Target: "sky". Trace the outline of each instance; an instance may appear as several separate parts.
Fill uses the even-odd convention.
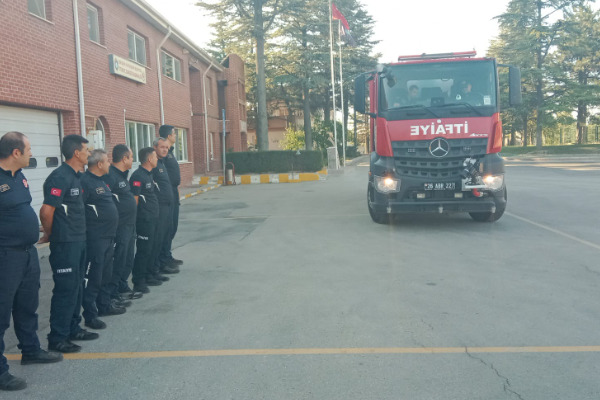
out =
[[[391,62],[396,60],[399,55],[409,55],[425,53],[437,53],[476,50],[479,55],[485,55],[491,41],[498,33],[498,24],[494,17],[504,12],[510,0],[362,0],[376,22],[374,39],[381,41],[374,50],[382,55],[381,62]],[[199,7],[195,6],[193,0],[145,0],[198,45],[203,46],[211,39],[211,29],[209,25],[213,20]],[[597,2],[594,8],[599,7]]]
[[[375,39],[381,41],[375,50],[383,54],[380,62],[391,62],[401,55],[472,50],[474,47],[480,55],[484,55],[489,45],[489,41],[498,34],[497,21],[492,19],[503,12],[509,0],[362,0],[375,20]],[[204,46],[211,38],[211,29],[208,25],[212,22],[211,18],[191,0],[145,0],[189,37],[200,46]]]

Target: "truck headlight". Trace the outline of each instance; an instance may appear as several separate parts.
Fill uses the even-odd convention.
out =
[[[483,178],[483,181],[486,186],[487,189],[494,191],[500,190],[503,187],[504,183],[504,175],[488,175]]]
[[[381,177],[375,176],[374,181],[375,187],[378,192],[385,194],[399,192],[400,188],[400,181],[389,177]]]

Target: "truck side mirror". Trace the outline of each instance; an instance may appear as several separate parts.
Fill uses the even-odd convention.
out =
[[[519,67],[509,66],[509,104],[512,106],[519,105],[522,103],[521,82],[521,73]]]
[[[366,85],[365,75],[361,73],[355,80],[355,92],[354,109],[358,112],[363,114],[365,113],[366,103],[365,87]]]

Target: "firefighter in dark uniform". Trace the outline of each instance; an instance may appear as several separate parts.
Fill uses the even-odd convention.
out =
[[[39,301],[40,269],[37,250],[34,245],[39,239],[38,219],[31,205],[32,199],[28,182],[21,170],[29,165],[31,154],[30,141],[20,132],[9,132],[0,139],[0,350],[0,390],[20,390],[26,387],[25,380],[10,375],[7,360],[4,356],[4,333],[8,329],[12,312],[14,323],[14,329],[19,342],[18,346],[22,353],[21,364],[48,363],[62,361],[62,354],[50,353],[41,349],[37,334],[38,324],[37,310]]]
[[[134,196],[131,191],[128,176],[133,163],[133,153],[130,148],[122,144],[114,146],[112,154],[113,162],[107,174],[101,177],[110,189],[119,215],[119,220],[115,240],[115,248],[112,277],[105,290],[110,294],[112,298],[121,301],[129,299],[137,299],[142,297],[142,293],[136,293],[128,286],[128,279],[133,269],[136,235],[135,224],[137,212],[137,204]]]
[[[160,137],[154,140],[154,145],[158,158],[157,166],[152,171],[153,178],[157,189],[156,193],[158,198],[159,206],[159,211],[155,236],[155,243],[153,247],[153,271],[149,274],[158,280],[167,281],[170,279],[162,274],[177,274],[179,270],[168,265],[161,263],[160,254],[168,239],[171,231],[172,221],[172,207],[174,199],[173,191],[167,170],[164,164],[164,159],[167,157],[169,149],[169,142],[165,139]]]
[[[110,165],[106,151],[98,149],[92,151],[88,161],[88,169],[80,179],[83,193],[83,200],[85,207],[87,245],[86,252],[87,266],[82,303],[85,326],[94,329],[106,329],[106,324],[97,317],[102,316],[125,314],[126,309],[111,303],[111,297],[107,290],[107,286],[112,276],[112,271],[116,232],[118,224],[118,212],[112,197],[112,193],[101,177],[108,173]]]
[[[81,347],[71,342],[77,340],[90,340],[97,339],[99,335],[80,328],[83,286],[86,264],[86,229],[85,214],[80,181],[81,172],[87,163],[89,152],[86,139],[78,135],[68,135],[63,140],[61,151],[66,161],[49,175],[44,184],[44,203],[40,211],[40,219],[45,233],[40,242],[50,242],[50,255],[49,260],[53,273],[54,286],[50,312],[50,332],[48,336],[48,349],[66,353],[80,352]]]
[[[136,230],[137,238],[136,247],[136,251],[132,273],[132,279],[134,286],[134,292],[149,293],[149,286],[157,286],[162,285],[162,281],[156,280],[153,276],[149,276],[148,271],[153,270],[153,266],[152,251],[154,243],[154,238],[159,210],[158,200],[155,193],[155,187],[151,171],[156,167],[158,159],[155,150],[150,147],[140,149],[139,154],[139,161],[141,164],[137,170],[133,173],[130,179],[130,185],[131,191],[135,198],[137,203]]]
[[[181,182],[181,176],[179,164],[174,154],[174,146],[178,137],[173,126],[167,125],[162,125],[159,130],[159,135],[167,140],[170,147],[168,154],[163,160],[169,176],[173,191],[174,198],[173,202],[172,223],[170,233],[167,238],[159,256],[159,259],[162,265],[166,265],[176,269],[176,267],[183,264],[182,260],[175,259],[172,254],[172,242],[178,230],[179,211],[180,203],[179,186]]]

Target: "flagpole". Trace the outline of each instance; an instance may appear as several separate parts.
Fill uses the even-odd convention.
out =
[[[334,40],[332,17],[332,0],[329,0],[329,14],[330,36],[330,50],[331,72],[331,82],[333,102],[333,115],[334,137],[334,142],[336,158],[336,164],[335,168],[338,169],[339,167],[339,159],[337,147],[337,128],[336,124],[337,120],[336,102],[335,85],[334,57],[333,38]]]
[[[342,54],[342,49],[341,26],[341,20],[338,20],[339,24],[339,40],[338,44],[339,48],[340,73],[340,88],[341,102],[342,124],[342,129],[343,151],[343,164],[345,168],[346,156],[346,140],[345,123],[344,104],[343,81],[343,77]]]

